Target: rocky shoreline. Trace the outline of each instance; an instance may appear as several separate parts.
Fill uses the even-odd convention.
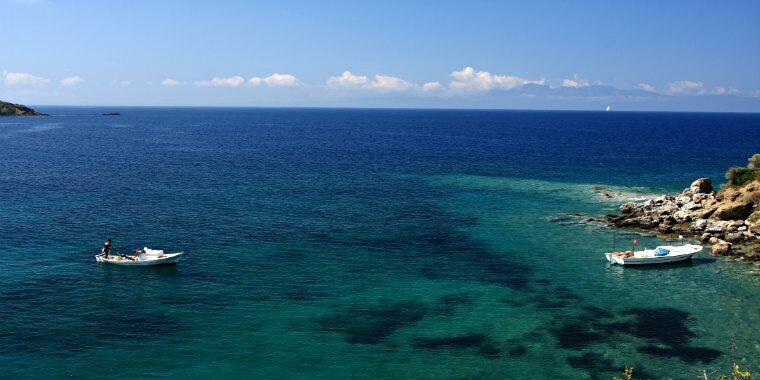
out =
[[[668,237],[680,235],[698,238],[704,244],[710,244],[712,256],[733,256],[743,260],[760,262],[760,179],[756,179],[740,186],[727,186],[715,192],[710,178],[701,178],[696,180],[678,195],[660,195],[641,202],[626,202],[619,207],[621,214],[610,214],[605,219],[609,227],[618,228],[631,228],[649,231]]]
[[[40,113],[33,109],[24,105],[16,104],[0,101],[0,116],[49,116],[46,114]]]

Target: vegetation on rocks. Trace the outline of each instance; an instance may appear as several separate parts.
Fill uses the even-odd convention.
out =
[[[27,106],[0,101],[0,116],[45,116],[45,114],[40,113],[31,108],[27,107]]]
[[[754,154],[748,161],[748,165],[745,167],[733,167],[728,170],[725,175],[727,180],[727,185],[732,186],[740,186],[756,179],[760,178],[760,154]]]

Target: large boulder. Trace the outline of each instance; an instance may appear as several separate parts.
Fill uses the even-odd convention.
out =
[[[711,205],[707,205],[703,204],[703,209],[699,210],[693,212],[694,216],[699,219],[706,219],[711,217],[718,208],[717,206]]]
[[[743,235],[740,233],[734,232],[736,233],[729,233],[725,234],[725,240],[732,243],[740,242],[743,238]]]
[[[690,185],[689,189],[692,194],[702,194],[711,193],[713,190],[711,179],[707,178],[699,178]]]
[[[679,223],[682,223],[691,221],[692,219],[691,215],[687,212],[683,210],[679,210],[673,214],[674,219]]]
[[[620,207],[620,211],[625,214],[626,213],[631,213],[634,209],[636,207],[637,203],[633,202],[629,202],[622,204]]]
[[[743,255],[743,259],[749,261],[760,261],[760,252],[748,252]]]
[[[740,199],[720,206],[712,213],[711,218],[722,220],[743,220],[749,216],[752,212],[753,203],[748,199]]]
[[[726,256],[731,254],[731,243],[730,243],[723,241],[719,241],[719,242],[711,246],[711,254],[714,256]]]

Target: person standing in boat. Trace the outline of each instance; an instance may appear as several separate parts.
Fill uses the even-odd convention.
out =
[[[110,251],[112,244],[112,239],[110,238],[108,238],[104,244],[102,250],[105,255],[106,260],[109,256]]]

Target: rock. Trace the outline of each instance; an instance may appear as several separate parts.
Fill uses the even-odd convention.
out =
[[[760,224],[760,209],[759,209],[755,211],[746,219],[746,224],[749,225],[756,224]]]
[[[743,259],[749,261],[760,261],[760,252],[748,252],[743,255]]]
[[[711,254],[714,256],[726,256],[730,254],[731,252],[731,243],[720,241],[719,242],[711,246]]]
[[[699,194],[694,194],[692,197],[692,202],[700,204],[707,199],[708,199],[709,195],[708,194],[698,193]]]
[[[703,206],[702,210],[694,213],[695,217],[705,219],[710,218],[718,208],[718,206],[703,204]]]
[[[700,237],[700,242],[705,243],[706,243],[710,240],[711,236],[709,233],[703,233]]]
[[[689,188],[693,194],[704,194],[711,193],[713,190],[711,179],[707,178],[700,178],[694,181],[693,181]]]
[[[625,214],[630,213],[633,211],[637,204],[634,202],[629,202],[622,204],[619,208],[621,212]]]
[[[738,233],[729,233],[725,235],[725,240],[732,243],[739,242],[741,241],[743,237],[742,234]]]
[[[699,219],[695,221],[694,225],[694,229],[698,231],[704,231],[707,226],[707,220],[705,219]]]
[[[648,217],[644,217],[638,218],[637,222],[639,227],[646,228],[652,228],[656,227],[659,223],[659,220]]]
[[[748,200],[740,200],[725,204],[717,208],[717,210],[710,217],[714,219],[725,220],[736,220],[740,219],[743,220],[752,214],[752,202]]]
[[[673,218],[679,223],[681,223],[688,222],[692,220],[691,215],[689,215],[686,211],[680,210],[673,214]]]
[[[683,207],[688,210],[691,211],[698,209],[702,207],[702,205],[698,203],[696,203],[692,201],[684,205]]]
[[[678,196],[675,201],[676,205],[681,206],[691,201],[691,197],[682,195],[683,196]]]
[[[722,233],[724,230],[724,228],[720,226],[709,226],[705,228],[705,231],[711,233]]]
[[[719,240],[717,237],[713,236],[709,238],[708,242],[712,245],[716,244],[720,241]]]
[[[673,204],[668,204],[660,207],[656,210],[658,214],[663,215],[670,215],[679,210],[678,206],[677,206]]]
[[[742,231],[747,231],[748,229],[749,228],[745,225],[744,225],[737,227],[737,231],[744,232]]]
[[[665,223],[658,225],[658,230],[662,233],[669,233],[673,232],[673,226],[668,224],[663,224]]]

